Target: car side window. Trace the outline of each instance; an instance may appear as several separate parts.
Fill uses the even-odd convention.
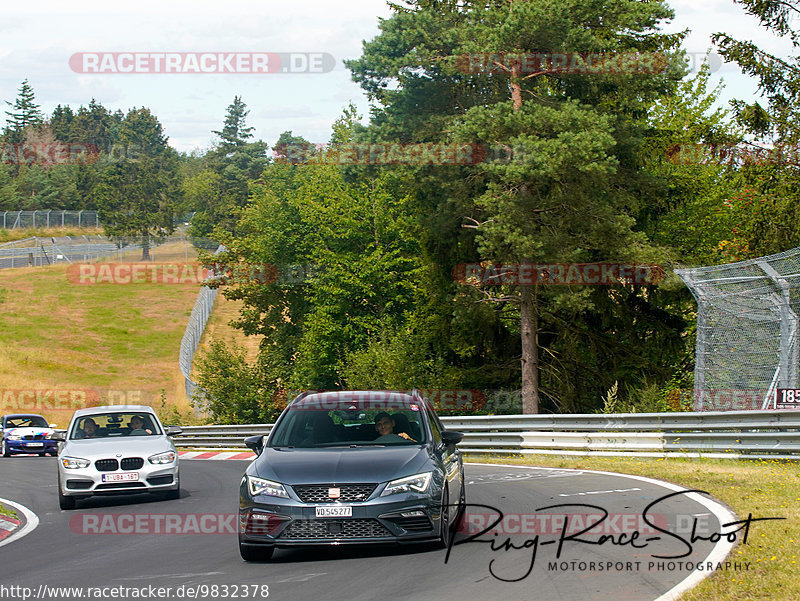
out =
[[[442,443],[441,430],[437,421],[433,416],[431,412],[426,411],[426,415],[430,428],[433,439],[435,446],[438,446]]]

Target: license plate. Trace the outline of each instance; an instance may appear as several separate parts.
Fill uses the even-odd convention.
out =
[[[109,474],[102,474],[102,482],[116,482],[135,481],[139,481],[139,474],[135,472],[133,473]]]
[[[43,445],[43,443],[39,442],[27,442],[29,443],[25,443],[27,447],[42,447]]]
[[[317,506],[315,509],[317,518],[333,517],[352,517],[352,506],[346,505],[333,505],[329,506]]]

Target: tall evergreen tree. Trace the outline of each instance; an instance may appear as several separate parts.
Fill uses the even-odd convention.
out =
[[[795,52],[793,57],[780,58],[760,48],[753,41],[738,40],[725,33],[718,33],[711,37],[719,47],[720,54],[728,61],[736,62],[744,73],[755,77],[759,83],[759,90],[768,97],[768,109],[764,109],[758,102],[747,104],[741,101],[733,102],[740,120],[754,134],[771,138],[778,144],[797,144],[800,139],[800,130],[797,126],[800,117],[800,31],[792,28],[792,22],[800,17],[800,9],[796,1],[776,0],[733,0],[750,14],[757,18],[761,26],[790,41]]]
[[[566,73],[546,68],[526,73],[515,56],[555,55],[580,52],[626,53],[672,52],[682,37],[659,34],[658,23],[674,15],[663,2],[567,0],[556,4],[548,0],[499,0],[479,3],[434,2],[419,0],[395,7],[394,17],[381,22],[381,35],[364,45],[363,57],[346,63],[371,100],[378,102],[373,123],[378,136],[399,141],[446,141],[515,149],[514,160],[489,160],[460,171],[445,166],[421,170],[419,180],[438,204],[428,208],[433,213],[457,211],[475,233],[476,259],[506,262],[554,263],[601,261],[641,261],[650,252],[643,236],[635,232],[630,210],[638,204],[644,185],[638,147],[645,130],[647,106],[675,85],[683,71],[670,66],[665,73]],[[524,412],[536,413],[540,406],[540,349],[550,343],[539,341],[545,319],[558,319],[559,307],[591,307],[591,292],[523,287],[493,296],[500,306],[517,305],[521,346],[521,377]],[[491,57],[490,70],[465,71],[462,56]],[[432,218],[431,223],[453,227],[451,219]],[[453,236],[440,231],[429,234],[431,241]],[[551,382],[569,375],[553,373]]]
[[[6,101],[6,104],[13,108],[11,111],[6,111],[7,119],[7,124],[4,131],[4,137],[8,142],[18,144],[23,142],[25,137],[25,129],[30,126],[42,124],[43,119],[42,114],[39,109],[41,107],[35,103],[35,94],[27,79],[22,82],[17,98],[13,103]]]
[[[235,96],[233,102],[227,107],[227,112],[222,131],[213,130],[212,132],[221,138],[217,148],[218,153],[224,156],[240,148],[246,144],[248,139],[253,137],[252,131],[255,128],[246,126],[246,118],[249,113],[246,109],[246,105],[242,100],[240,96]]]

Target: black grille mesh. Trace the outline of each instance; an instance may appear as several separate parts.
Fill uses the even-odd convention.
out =
[[[332,484],[325,484],[323,485],[302,485],[293,487],[299,498],[306,503],[315,503],[354,502],[365,501],[372,493],[378,484],[350,484],[337,486]],[[331,498],[328,490],[332,488],[339,488],[340,496],[336,498]]]
[[[387,537],[392,536],[391,532],[376,519],[357,519],[335,520],[319,519],[321,520],[296,520],[282,533],[281,538],[292,539],[349,539]]]
[[[95,461],[95,466],[98,471],[102,471],[106,472],[115,471],[119,468],[119,465],[117,459],[103,459]]]
[[[121,463],[121,470],[137,470],[142,468],[144,464],[144,459],[136,457],[130,458],[123,458],[120,463]]]

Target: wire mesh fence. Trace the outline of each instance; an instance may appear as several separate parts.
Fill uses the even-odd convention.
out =
[[[64,263],[91,263],[99,261],[134,262],[142,261],[142,237],[130,237],[110,238],[97,234],[92,235],[47,237],[30,237],[0,244],[0,269],[53,265]],[[150,237],[147,242],[150,261],[157,260],[164,252],[159,253],[155,249],[166,249],[171,244],[169,258],[174,261],[182,258],[187,262],[194,257],[198,248],[207,249],[212,243],[206,239],[200,239],[180,234],[164,237]],[[213,243],[212,248],[216,248],[217,243]]]
[[[202,286],[190,316],[181,344],[179,354],[179,365],[185,380],[185,389],[187,398],[192,399],[200,390],[192,379],[192,369],[194,356],[198,348],[218,293],[218,289]],[[224,250],[224,246],[218,246],[214,254],[218,254]]]
[[[5,229],[38,228],[65,227],[99,227],[100,224],[97,211],[91,210],[81,210],[77,211],[65,210],[37,210],[33,211],[8,211],[0,212],[0,228]]]
[[[675,270],[690,289],[698,304],[694,402],[696,411],[761,409],[774,406],[777,388],[797,389],[798,385],[798,314],[800,310],[800,247],[782,253],[726,265]]]

